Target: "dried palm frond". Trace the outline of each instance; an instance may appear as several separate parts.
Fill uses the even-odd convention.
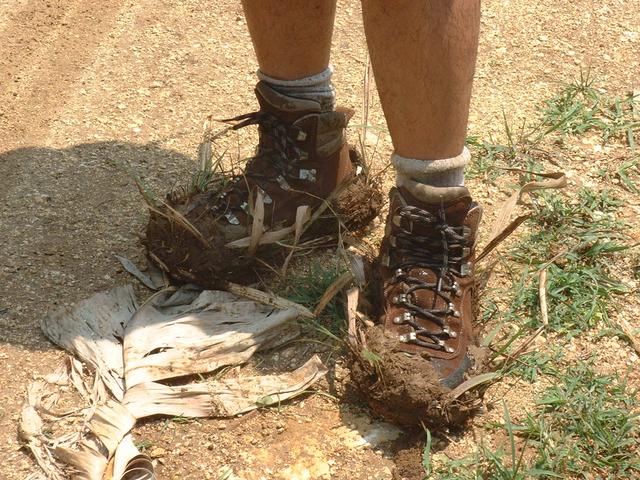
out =
[[[235,293],[219,291],[198,291],[186,286],[180,289],[168,288],[156,293],[139,307],[131,285],[98,294],[72,308],[55,311],[42,321],[42,329],[52,340],[79,358],[68,357],[52,374],[35,381],[29,386],[20,426],[20,435],[47,477],[56,480],[71,478],[85,480],[155,480],[150,458],[137,451],[130,433],[137,419],[159,414],[201,417],[233,416],[280,402],[304,392],[327,372],[319,357],[314,357],[295,371],[276,375],[224,378],[195,383],[164,385],[161,381],[196,374],[213,372],[223,366],[244,364],[258,350],[272,348],[287,342],[300,334],[294,321],[304,314],[313,315],[303,307],[257,290],[240,288]],[[78,430],[51,440],[43,434],[45,420],[55,422],[72,415],[77,417]],[[60,387],[73,388],[84,403],[82,407],[62,412],[55,411]],[[80,359],[91,366],[94,380],[89,379]]]

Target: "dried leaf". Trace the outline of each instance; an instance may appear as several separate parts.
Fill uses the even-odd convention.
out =
[[[234,416],[260,407],[279,403],[302,393],[328,372],[319,358],[315,355],[304,365],[293,372],[285,374],[235,378],[177,386],[168,386],[154,382],[140,384],[128,390],[125,396],[124,404],[137,419],[162,414],[175,416],[198,417],[215,417]]]
[[[148,275],[139,270],[139,268],[132,262],[128,259],[119,255],[115,255],[116,259],[120,262],[124,269],[135,277],[148,288],[152,290],[158,290],[164,287],[164,283],[158,284]]]
[[[122,399],[124,394],[124,386],[122,380],[124,372],[121,343],[117,340],[123,337],[123,327],[129,320],[138,307],[132,286],[128,285],[123,287],[118,287],[106,293],[99,293],[86,300],[80,302],[71,309],[61,309],[47,315],[41,323],[41,327],[47,337],[57,344],[76,355],[81,359],[94,367],[115,398]]]
[[[159,308],[150,301],[137,312],[126,327],[124,345],[125,375],[127,388],[147,382],[193,374],[210,372],[227,365],[243,364],[259,349],[272,347],[290,340],[299,334],[299,330],[291,323],[298,318],[298,312],[291,308],[284,310],[275,310],[271,307],[246,300],[228,292],[214,291],[204,291],[189,305]]]
[[[298,314],[302,317],[310,319],[315,318],[315,315],[305,307],[289,300],[253,288],[240,285],[231,282],[227,282],[225,286],[228,291],[240,296],[281,309],[295,309]]]

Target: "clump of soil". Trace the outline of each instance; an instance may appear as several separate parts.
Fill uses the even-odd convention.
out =
[[[480,392],[476,390],[469,390],[457,399],[452,398],[450,390],[440,384],[437,374],[428,360],[417,355],[409,355],[397,349],[398,341],[385,331],[380,324],[367,329],[365,333],[366,349],[370,354],[357,354],[351,370],[351,380],[367,400],[373,411],[391,422],[408,426],[423,424],[431,428],[437,428],[453,425],[461,425],[478,408]],[[475,364],[471,370],[469,375],[478,375],[484,367],[483,351],[476,346],[471,353]]]
[[[394,462],[396,466],[393,472],[393,480],[424,480],[425,476],[425,472],[421,466],[422,461],[423,447],[421,443],[417,442],[417,444],[412,447],[400,450],[394,455]]]
[[[151,209],[144,242],[151,259],[178,283],[194,283],[205,288],[222,288],[226,281],[248,284],[255,281],[258,273],[269,265],[277,267],[291,250],[275,244],[261,245],[254,255],[249,255],[247,249],[227,248],[217,219],[211,213],[209,209],[220,193],[220,188],[201,193],[175,192],[167,195],[166,205]],[[321,237],[327,240],[323,245],[334,244],[339,232],[347,228],[352,234],[364,230],[379,213],[383,205],[383,196],[379,183],[367,177],[364,172],[360,172],[340,190],[324,213],[309,226],[299,243]],[[360,165],[360,158],[354,149],[350,151],[354,168]],[[282,239],[282,243],[291,243],[293,234],[288,238]]]

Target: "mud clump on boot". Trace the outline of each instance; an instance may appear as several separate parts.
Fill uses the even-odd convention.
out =
[[[254,260],[243,256],[241,251],[226,248],[223,235],[219,233],[216,219],[207,214],[204,208],[207,204],[208,193],[202,193],[179,198],[175,195],[168,195],[167,206],[150,211],[150,216],[143,242],[151,259],[178,283],[193,283],[205,288],[222,288],[226,279],[241,283],[251,281],[253,277],[251,266]],[[188,226],[193,224],[192,219],[199,219],[197,230]]]
[[[257,273],[269,269],[268,265],[277,270],[291,250],[282,245],[293,244],[294,234],[293,229],[276,242],[260,245],[254,255],[250,254],[248,245],[231,248],[220,226],[226,220],[211,211],[210,207],[223,192],[219,189],[212,189],[198,193],[177,192],[168,195],[164,204],[150,208],[150,216],[143,242],[152,260],[178,283],[193,283],[205,288],[222,288],[227,281],[244,284],[254,282],[258,277]],[[330,202],[330,206],[312,224],[308,225],[305,232],[299,240],[299,245],[319,237],[324,237],[326,241],[315,246],[335,244],[339,233],[346,229],[354,233],[364,230],[379,213],[383,204],[383,195],[379,184],[361,173],[346,181]],[[275,225],[265,230],[264,234],[284,229],[284,225]],[[251,234],[250,229],[238,236],[249,238]]]
[[[351,378],[356,387],[364,396],[375,413],[396,424],[411,426],[423,424],[431,428],[462,424],[477,407],[477,393],[467,392],[462,398],[452,399],[451,390],[441,385],[437,374],[429,360],[417,355],[412,355],[397,349],[398,341],[381,327],[380,324],[367,329],[365,333],[366,346],[362,352],[356,355],[351,374]],[[474,373],[479,369],[477,364]]]

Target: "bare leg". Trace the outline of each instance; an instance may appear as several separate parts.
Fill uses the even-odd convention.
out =
[[[292,80],[314,75],[326,69],[329,64],[331,41],[336,4],[335,0],[243,0],[242,4],[261,72],[275,79]]]
[[[480,0],[362,0],[365,30],[378,91],[396,153],[404,157],[427,160],[450,158],[460,155],[465,141],[472,84],[477,51],[480,15]]]

